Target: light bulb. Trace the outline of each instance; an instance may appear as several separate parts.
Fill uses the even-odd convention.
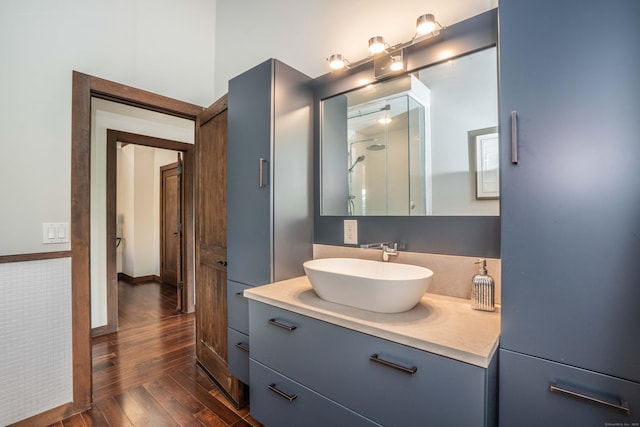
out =
[[[381,36],[375,36],[371,38],[370,38],[368,43],[369,47],[369,50],[371,54],[376,54],[381,52],[385,50],[385,42],[383,37]]]
[[[433,14],[425,14],[417,18],[416,28],[416,32],[422,35],[430,33],[434,30],[436,25],[435,18]]]
[[[342,55],[340,54],[332,54],[327,60],[329,61],[329,65],[331,69],[336,70],[341,69],[345,67],[345,61]]]
[[[385,117],[387,116],[381,118],[377,121],[381,124],[387,124],[391,122],[393,120],[389,117]]]
[[[402,58],[394,57],[390,66],[390,69],[393,71],[399,71],[404,69]]]

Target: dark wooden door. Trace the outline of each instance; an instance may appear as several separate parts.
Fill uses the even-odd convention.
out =
[[[239,406],[244,404],[246,393],[245,386],[238,380],[229,374],[228,367],[226,283],[227,279],[226,220],[226,171],[227,149],[227,99],[226,94],[200,115],[196,122],[196,165],[197,169],[196,234],[196,353],[198,361],[219,384],[234,403]]]
[[[180,250],[180,200],[179,177],[179,167],[178,163],[172,163],[161,167],[161,262],[160,275],[163,282],[178,286],[179,282]]]

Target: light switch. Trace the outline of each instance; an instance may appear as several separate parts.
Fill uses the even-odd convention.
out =
[[[69,225],[68,221],[63,223],[42,223],[43,237],[43,244],[66,243],[70,242],[69,235]]]

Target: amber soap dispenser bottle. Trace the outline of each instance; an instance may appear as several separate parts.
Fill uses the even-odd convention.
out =
[[[481,258],[474,264],[479,264],[479,272],[472,278],[472,309],[483,311],[495,311],[495,287],[493,278],[487,274],[486,259]]]

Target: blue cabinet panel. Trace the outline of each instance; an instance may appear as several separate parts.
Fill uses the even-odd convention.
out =
[[[501,403],[499,416],[501,425],[524,427],[553,427],[580,426],[584,427],[619,426],[631,426],[640,424],[640,384],[558,363],[504,350],[500,350],[500,368],[510,374],[500,376]],[[564,390],[584,396],[580,397],[559,390]],[[625,407],[630,409],[628,414]],[[552,392],[551,385],[555,387]]]
[[[227,211],[227,279],[228,326],[238,332],[249,334],[247,301],[238,294],[248,287],[260,285],[303,275],[303,262],[312,258],[312,198],[313,188],[311,167],[312,147],[312,113],[313,95],[309,77],[275,59],[270,59],[230,80],[228,102]],[[239,360],[233,363],[232,373],[248,371],[248,359],[241,368]]]
[[[271,159],[273,89],[273,61],[266,61],[229,81],[228,109],[227,208],[227,231],[228,235],[227,250],[228,261],[227,276],[230,280],[249,285],[259,285],[271,282],[271,217],[270,194],[271,188],[268,178]],[[260,188],[260,159],[264,159],[262,163],[264,185]]]
[[[324,427],[333,426],[364,427],[379,426],[379,425],[329,400],[306,387],[287,378],[252,359],[250,365],[252,382],[250,391],[251,407],[251,415],[267,427]]]
[[[228,327],[228,361],[229,373],[241,381],[246,384],[250,384],[249,375],[249,336]]]
[[[227,298],[228,320],[228,326],[244,334],[249,334],[248,311],[248,299],[243,296],[243,291],[252,287],[228,280],[227,283]]]
[[[490,380],[485,369],[344,328],[281,309],[250,300],[251,358],[258,361],[325,396],[383,425],[423,426],[430,422],[440,426],[478,426],[493,425],[494,412],[486,400],[495,389],[488,390]],[[379,363],[380,360],[395,363],[395,367]],[[378,362],[371,360],[375,354]]]
[[[230,80],[228,100],[227,229],[228,278],[239,283],[255,286],[286,279],[304,274],[302,262],[312,258],[312,234],[313,226],[312,199],[313,189],[311,164],[312,152],[312,114],[313,94],[309,77],[279,61],[271,59]]]
[[[634,381],[640,382],[640,285],[640,189],[640,138],[640,48],[640,1],[634,0],[600,1],[500,0],[500,43],[501,179],[502,323],[501,347],[507,349]],[[518,164],[511,164],[511,111],[517,111]],[[594,31],[594,17],[601,17],[610,24],[606,30]]]

